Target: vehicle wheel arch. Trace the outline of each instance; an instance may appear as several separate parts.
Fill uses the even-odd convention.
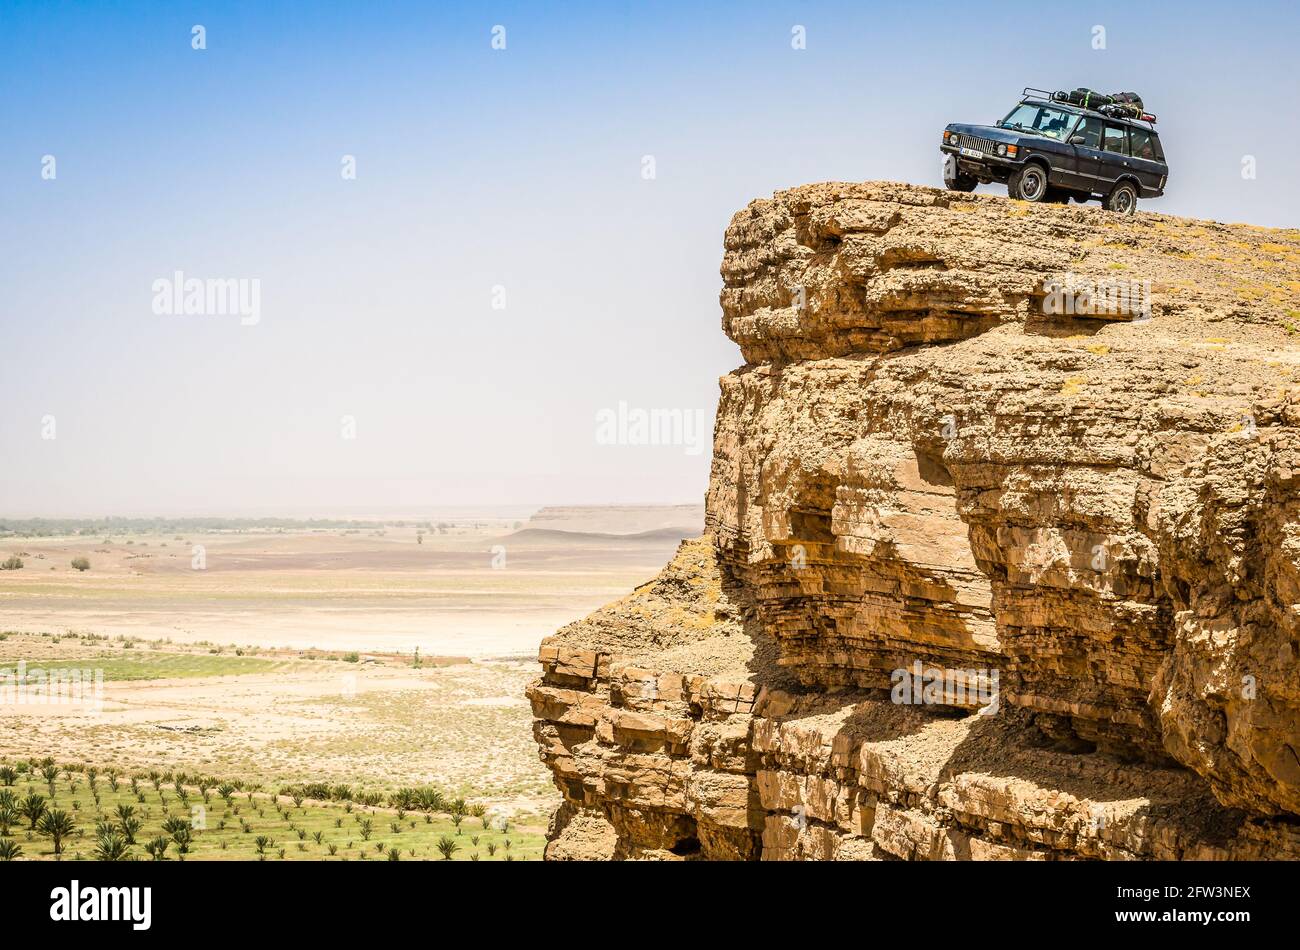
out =
[[[1032,163],[1040,165],[1049,176],[1049,182],[1054,169],[1051,163],[1047,157],[1040,153],[1034,153],[1024,160],[1023,164],[1028,164]]]

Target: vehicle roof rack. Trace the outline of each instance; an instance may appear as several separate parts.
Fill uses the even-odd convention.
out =
[[[1056,92],[1025,86],[1022,91],[1022,98],[1037,98],[1052,102],[1058,102],[1074,108],[1101,115],[1113,120],[1120,121],[1136,122],[1141,121],[1147,123],[1153,130],[1157,119],[1156,115],[1145,112],[1139,117],[1131,116],[1119,116],[1111,115],[1098,109],[1081,105],[1059,97]]]

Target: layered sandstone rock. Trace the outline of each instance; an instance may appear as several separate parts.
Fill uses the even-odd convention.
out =
[[[1300,495],[1300,397],[1292,382],[1300,367],[1300,234],[1142,214],[1126,220],[1095,208],[1046,207],[899,185],[808,185],[750,205],[728,227],[723,267],[723,325],[748,362],[722,380],[704,539],[687,544],[656,581],[543,643],[543,678],[531,688],[537,738],[566,800],[553,821],[550,857],[891,858],[1300,857]],[[1060,289],[1124,292],[1110,313],[1072,292],[1062,313]]]

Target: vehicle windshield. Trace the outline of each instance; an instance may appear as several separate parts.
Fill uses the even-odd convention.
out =
[[[1035,105],[1030,103],[1021,103],[1000,123],[1002,127],[1015,129],[1047,136],[1062,141],[1077,118],[1075,114],[1046,106]]]

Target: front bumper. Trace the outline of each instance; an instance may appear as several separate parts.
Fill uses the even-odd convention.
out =
[[[945,168],[945,180],[950,175],[966,175],[982,183],[1001,182],[1007,181],[1014,170],[1022,164],[1021,160],[994,155],[982,155],[978,158],[963,154],[959,147],[943,144],[939,147],[945,155],[945,166],[952,162],[952,169]]]
[[[1010,168],[1018,167],[1023,161],[1019,159],[991,154],[980,151],[977,155],[970,154],[973,150],[961,148],[944,143],[939,146],[942,152],[956,156],[958,161],[959,165],[977,167],[984,165],[995,167]]]

